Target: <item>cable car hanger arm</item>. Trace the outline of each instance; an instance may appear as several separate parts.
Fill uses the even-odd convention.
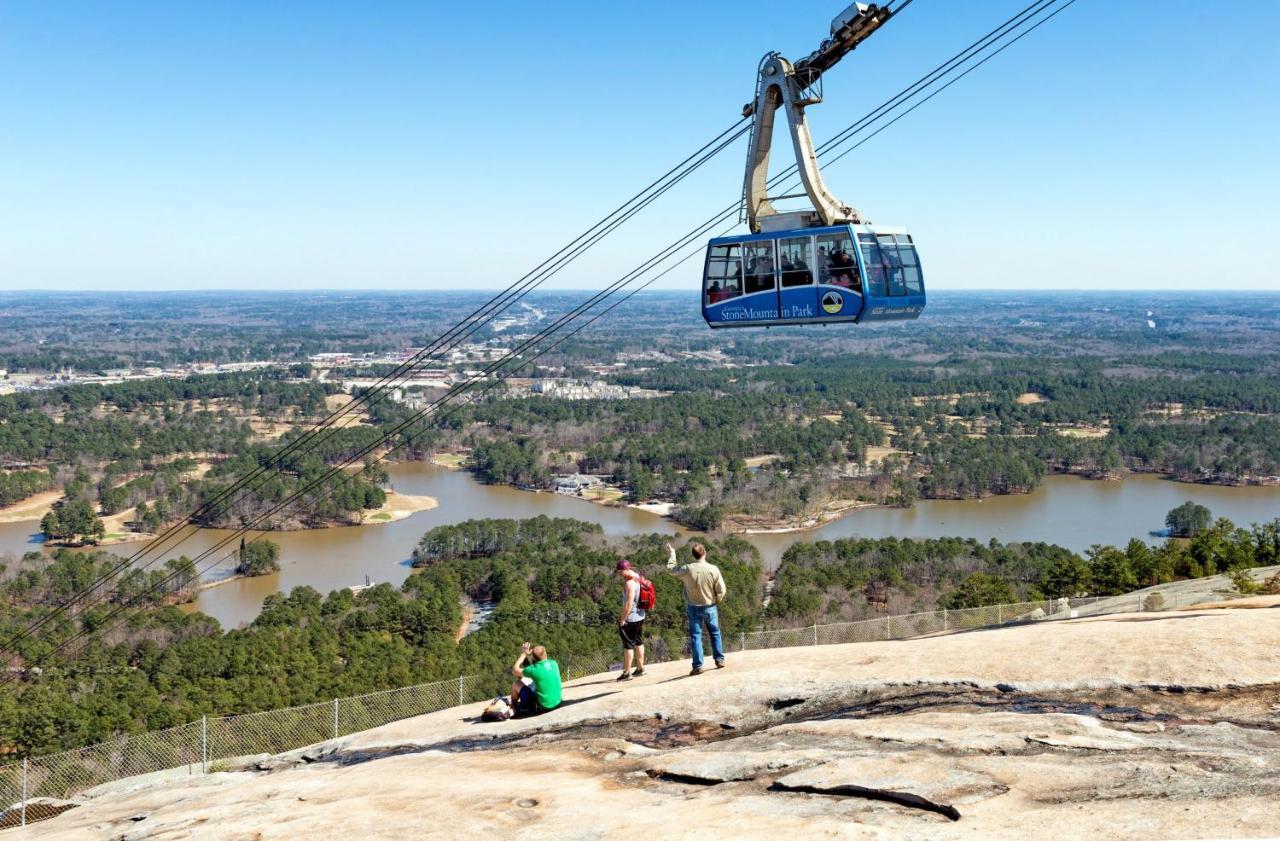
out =
[[[854,2],[831,22],[831,35],[814,52],[794,64],[773,51],[765,55],[758,70],[756,98],[743,109],[743,116],[754,117],[750,139],[744,186],[745,209],[750,229],[757,234],[765,228],[800,227],[864,221],[856,209],[839,201],[824,184],[805,114],[805,107],[822,102],[820,83],[822,75],[883,25],[895,12],[886,6]],[[795,156],[805,190],[814,208],[813,212],[779,214],[767,194],[768,168],[776,110],[785,106]]]

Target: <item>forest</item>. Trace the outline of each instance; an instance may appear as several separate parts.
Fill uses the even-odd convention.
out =
[[[225,527],[256,521],[273,528],[292,528],[358,520],[362,512],[378,508],[385,500],[385,474],[375,466],[322,483],[318,478],[379,438],[372,426],[359,425],[333,430],[321,443],[276,464],[275,454],[302,434],[306,423],[323,417],[333,386],[298,378],[305,370],[278,369],[247,373],[130,381],[114,385],[76,385],[0,397],[0,464],[21,466],[0,474],[0,506],[13,504],[42,491],[61,489],[64,495],[41,525],[47,539],[67,543],[94,542],[107,535],[100,518],[132,511],[122,527],[139,534],[154,533],[194,510],[204,509],[195,520],[200,525]],[[266,480],[223,504],[213,504],[225,488],[261,466],[272,465]],[[287,420],[274,438],[258,434],[265,418]],[[299,503],[281,507],[282,501],[312,485],[319,492],[305,494]]]
[[[356,595],[345,589],[324,595],[308,587],[266,597],[261,614],[247,627],[224,631],[214,619],[179,608],[196,583],[189,558],[172,559],[161,569],[132,571],[103,604],[54,616],[40,632],[18,643],[11,662],[15,679],[0,688],[0,755],[39,755],[100,741],[115,734],[169,727],[209,714],[233,714],[301,704],[468,674],[485,676],[484,692],[503,692],[510,662],[524,639],[544,644],[562,665],[618,647],[614,626],[621,590],[612,568],[620,557],[628,557],[657,586],[658,602],[646,625],[647,646],[679,657],[685,625],[681,585],[665,571],[665,536],[651,535],[610,543],[591,522],[541,517],[526,521],[480,520],[439,527],[424,534],[414,555],[417,570],[398,590],[384,583]],[[863,618],[878,612],[968,607],[1017,600],[1120,593],[1148,584],[1280,563],[1280,521],[1243,528],[1219,519],[1189,539],[1151,548],[1136,540],[1124,548],[1096,546],[1082,557],[1057,546],[950,538],[933,540],[869,539],[797,544],[790,549],[768,590],[755,548],[736,536],[703,541],[728,582],[720,619],[727,634]],[[119,562],[110,552],[60,549],[47,556],[33,552],[0,570],[0,637],[6,640]],[[489,622],[457,641],[465,599],[495,605]],[[126,624],[105,623],[111,609],[138,602]],[[55,648],[83,629],[102,629],[59,653]],[[22,668],[37,657],[47,660],[39,670]],[[147,589],[164,576],[173,578],[164,588]]]

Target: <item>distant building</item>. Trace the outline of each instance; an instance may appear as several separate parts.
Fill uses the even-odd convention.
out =
[[[570,495],[575,495],[586,489],[602,485],[603,481],[598,477],[586,474],[573,474],[555,478],[555,492]]]
[[[528,389],[529,394],[539,396],[570,400],[586,400],[590,399],[609,400],[647,398],[659,396],[661,392],[617,385],[601,381],[585,382],[566,379],[540,379],[532,382]]]
[[[332,366],[349,365],[352,361],[352,357],[350,353],[340,352],[324,352],[310,355],[307,361],[319,366]]]

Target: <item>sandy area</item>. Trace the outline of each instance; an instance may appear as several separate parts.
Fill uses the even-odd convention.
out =
[[[742,534],[778,534],[808,531],[818,528],[855,510],[876,506],[875,503],[857,500],[838,500],[829,501],[819,513],[806,515],[793,521],[783,521],[769,518],[732,515],[725,518],[723,526],[724,531]]]
[[[468,628],[475,614],[474,604],[468,599],[464,599],[462,605],[462,616],[461,621],[454,634],[454,642],[459,642],[466,636]]]
[[[906,454],[905,452],[896,448],[887,446],[867,446],[866,458],[868,463],[877,462],[881,462],[887,457],[891,455],[902,454]]]
[[[14,523],[41,520],[51,509],[53,504],[63,497],[63,493],[60,489],[37,494],[27,498],[18,503],[0,509],[0,523]]]
[[[206,461],[202,461],[197,463],[194,469],[186,474],[184,478],[189,479],[201,479],[212,469],[213,464]]]
[[[629,505],[629,507],[665,517],[670,516],[674,510],[676,504],[668,502],[651,502],[649,503],[638,503]]]
[[[744,462],[747,468],[757,468],[774,462],[782,458],[780,454],[766,454],[765,455],[755,456],[744,459]]]
[[[130,531],[126,524],[134,518],[136,508],[132,507],[112,515],[101,517],[107,536],[97,544],[103,546],[134,542],[152,539],[156,536],[151,533]]]
[[[364,516],[364,524],[376,524],[392,522],[404,519],[418,512],[430,510],[438,507],[438,501],[431,496],[401,494],[394,491],[387,491],[385,503],[378,510],[367,512]]]
[[[1108,429],[1100,427],[1060,427],[1053,430],[1056,434],[1068,437],[1094,439],[1106,437],[1109,433]]]
[[[268,419],[257,415],[247,416],[239,416],[240,420],[249,424],[255,436],[260,440],[276,440],[295,428],[305,431],[313,428],[316,424],[316,419],[300,418],[289,412],[286,417]],[[357,410],[343,416],[335,421],[328,424],[326,428],[345,428],[357,426],[372,420],[366,411]],[[331,412],[341,408],[352,401],[351,395],[326,395],[326,408]]]
[[[932,395],[916,396],[911,398],[912,404],[918,407],[926,405],[930,403],[941,401],[953,405],[963,398],[976,398],[990,396],[985,392],[971,392],[969,393],[955,393],[943,395]]]
[[[464,469],[468,456],[460,453],[440,453],[433,456],[430,461],[431,464],[453,470],[460,470]]]
[[[280,438],[292,428],[292,424],[264,420],[260,418],[255,417],[242,419],[247,421],[255,436],[260,440],[274,440]]]
[[[104,526],[107,533],[119,533],[127,531],[126,523],[132,520],[136,511],[136,507],[131,507],[114,514],[101,517]]]
[[[1034,392],[1026,392],[1016,397],[1016,403],[1024,405],[1047,402],[1048,398],[1041,394]]]

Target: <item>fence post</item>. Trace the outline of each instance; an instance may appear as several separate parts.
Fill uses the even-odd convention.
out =
[[[997,615],[998,619],[997,624],[1001,624],[1003,620],[1002,617],[1002,606],[997,604]]]
[[[812,627],[813,643],[814,647],[818,645],[818,634],[816,622]]]
[[[945,607],[942,609],[943,625],[943,629],[944,631],[948,630],[948,625],[947,610]]]
[[[745,651],[745,632],[740,632],[740,651]]]
[[[28,777],[29,759],[24,757],[22,763],[22,788],[20,814],[20,826],[25,827],[26,823],[26,817],[28,793]]]
[[[464,676],[459,676],[458,681],[458,706],[462,706],[465,702],[464,697]]]
[[[336,697],[333,701],[333,738],[336,739],[340,737],[339,716],[339,699]]]
[[[891,616],[886,615],[886,635],[885,640],[892,640],[891,627]]]
[[[202,773],[208,774],[208,745],[207,722],[207,715],[203,715],[201,721],[201,733]]]

